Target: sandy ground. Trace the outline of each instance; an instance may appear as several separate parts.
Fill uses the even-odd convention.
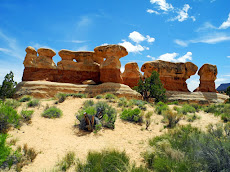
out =
[[[15,129],[8,133],[13,136],[8,139],[18,139],[16,145],[21,145],[26,144],[30,147],[34,148],[39,153],[33,163],[23,167],[22,172],[31,172],[52,171],[54,168],[56,163],[69,151],[74,151],[77,157],[82,161],[84,161],[89,150],[99,151],[108,148],[114,148],[123,151],[124,149],[132,161],[139,165],[142,163],[143,159],[140,154],[145,151],[148,146],[148,140],[156,136],[163,134],[167,129],[165,130],[161,121],[163,117],[159,115],[155,114],[152,117],[153,121],[148,130],[145,130],[145,124],[140,125],[120,120],[119,113],[116,121],[114,130],[107,129],[103,129],[97,133],[90,133],[82,131],[73,126],[78,122],[75,117],[78,110],[82,107],[82,103],[88,99],[72,98],[68,98],[65,102],[55,105],[63,111],[63,116],[58,119],[49,119],[41,117],[42,112],[44,111],[46,105],[53,106],[54,104],[54,100],[48,101],[42,101],[40,107],[34,108],[34,114],[32,118],[32,123],[28,125],[24,124],[19,130]],[[209,123],[216,123],[220,122],[220,119],[204,112],[200,112],[196,114],[202,118],[196,120],[191,124],[204,130]],[[18,109],[18,113],[27,106],[24,102]],[[189,122],[182,120],[179,124],[188,124]],[[149,105],[147,111],[154,110]],[[96,103],[99,100],[93,99]],[[112,105],[116,107],[117,103]],[[171,109],[174,106],[170,105]],[[119,108],[117,112],[120,112]]]

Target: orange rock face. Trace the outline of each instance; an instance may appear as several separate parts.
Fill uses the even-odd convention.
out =
[[[26,55],[25,59],[23,63],[25,67],[35,67],[36,63],[37,56],[37,52],[36,51],[33,47],[29,46],[30,47],[27,47],[25,51],[26,51],[27,54]]]
[[[160,79],[166,90],[173,91],[180,91],[189,92],[186,81],[190,76],[195,74],[198,68],[196,65],[190,62],[182,63],[176,63],[168,62],[160,60],[155,60],[157,61],[152,61],[144,63],[142,67],[141,66],[141,71],[144,72],[144,76],[145,78],[150,77],[152,72],[155,71],[156,71],[159,73],[160,77]]]
[[[106,46],[101,46],[97,47],[94,49],[96,58],[97,57],[103,58],[107,59],[101,63],[100,68],[100,78],[101,82],[106,82],[123,83],[123,79],[122,79],[120,70],[121,64],[119,60],[122,57],[126,56],[128,53],[126,49],[122,46],[118,45],[104,45]]]
[[[199,91],[204,92],[217,92],[215,88],[215,82],[217,74],[217,69],[216,65],[206,64],[205,64],[199,69],[198,74],[200,77],[200,82],[199,87],[195,90],[193,91],[195,92]]]
[[[52,59],[56,54],[54,50],[45,48],[39,48],[37,51],[39,55],[36,59],[36,63],[35,67],[38,68],[52,69],[56,69],[56,65]]]
[[[142,75],[140,71],[139,70],[138,64],[135,62],[130,62],[125,65],[125,70],[122,74],[123,82],[124,84],[130,86],[131,88],[138,85],[139,80],[142,79]]]

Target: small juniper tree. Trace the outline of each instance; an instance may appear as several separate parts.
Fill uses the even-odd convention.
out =
[[[226,93],[230,98],[230,86],[229,86],[226,91]]]
[[[6,75],[3,82],[2,81],[2,85],[0,89],[0,98],[3,99],[8,98],[12,98],[16,90],[15,89],[15,88],[17,84],[18,83],[13,80],[14,76],[13,72],[11,70],[10,73],[6,74]]]
[[[140,79],[137,87],[133,88],[135,89],[141,94],[146,101],[150,98],[155,98],[156,103],[157,102],[161,101],[164,102],[166,101],[166,97],[165,93],[166,91],[163,86],[163,85],[160,80],[159,75],[159,73],[155,71],[153,71],[150,77],[143,80]]]

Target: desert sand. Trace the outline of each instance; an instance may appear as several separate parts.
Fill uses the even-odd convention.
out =
[[[73,98],[69,97],[62,103],[55,105],[63,111],[63,116],[58,119],[48,119],[41,116],[42,113],[47,105],[52,106],[54,105],[55,100],[41,100],[40,106],[35,108],[27,108],[35,110],[34,111],[31,124],[23,124],[20,130],[14,129],[8,133],[12,136],[7,140],[14,139],[18,139],[16,146],[26,144],[30,147],[35,149],[39,153],[33,162],[33,163],[23,167],[22,172],[31,172],[52,171],[59,160],[69,151],[75,152],[76,156],[82,161],[86,160],[87,153],[91,150],[99,151],[103,149],[114,148],[121,151],[125,150],[131,161],[139,165],[143,163],[143,159],[141,155],[147,148],[149,139],[162,134],[168,130],[164,129],[164,125],[161,121],[163,117],[154,113],[152,117],[152,122],[148,130],[145,130],[145,124],[140,125],[124,121],[119,118],[119,114],[121,113],[121,109],[117,107],[117,103],[109,103],[113,106],[117,108],[118,114],[114,130],[108,129],[103,129],[96,133],[92,133],[81,131],[74,125],[79,123],[76,118],[76,114],[81,107],[84,101],[89,99]],[[215,115],[200,112],[196,114],[201,117],[190,124],[205,131],[207,125],[210,123],[214,124],[220,122],[220,118],[213,116]],[[26,108],[26,103],[23,103],[18,109],[19,114],[23,108]],[[189,123],[184,119],[179,122],[180,125],[184,125]],[[147,111],[151,111],[155,109],[148,105]],[[91,97],[91,100],[100,101]],[[174,105],[170,105],[171,109]]]

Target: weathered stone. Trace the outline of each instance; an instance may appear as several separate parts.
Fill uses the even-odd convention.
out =
[[[133,90],[128,86],[123,84],[115,83],[105,83],[98,85],[83,85],[81,84],[79,85],[67,83],[62,83],[43,81],[26,81],[19,83],[16,88],[15,98],[16,97],[20,97],[24,95],[30,95],[37,98],[48,98],[53,97],[58,93],[81,93],[88,94],[89,97],[94,97],[97,95],[102,94],[106,94],[108,93],[113,94],[119,97],[125,97],[128,99],[142,99],[142,96],[137,92]]]
[[[86,80],[82,82],[82,84],[89,85],[95,85],[96,83],[92,80]]]
[[[141,71],[144,72],[144,77],[146,78],[150,77],[152,72],[155,71],[156,71],[159,73],[160,77],[160,79],[166,90],[175,91],[182,91],[189,92],[186,81],[190,76],[195,74],[198,68],[196,65],[190,62],[182,63],[176,63],[168,62],[160,60],[155,60],[157,61],[153,61],[144,63],[142,67],[141,66]]]
[[[23,63],[25,67],[35,67],[37,57],[37,53],[35,49],[33,47],[29,46],[28,46],[25,51],[26,51],[27,55],[26,53],[25,59]]]
[[[94,49],[96,57],[101,57],[107,59],[101,63],[100,68],[100,78],[101,82],[108,82],[123,83],[120,70],[121,66],[121,64],[119,60],[122,57],[126,56],[128,53],[126,49],[122,46],[118,45],[104,45],[106,46],[101,46],[97,47]]]
[[[215,88],[215,82],[217,74],[217,69],[216,65],[206,64],[205,64],[199,69],[198,74],[200,77],[200,82],[199,87],[195,90],[193,91],[195,92],[199,91],[204,92],[217,92]]]
[[[84,71],[99,72],[99,64],[95,62],[94,62],[93,58],[94,54],[94,52],[86,51],[85,52],[77,51],[62,50],[58,52],[60,53],[59,54],[62,59],[62,61],[58,62],[57,67],[58,65],[58,69],[63,70],[69,70],[80,71]],[[73,61],[74,59],[78,62]]]
[[[34,67],[39,68],[52,69],[56,69],[56,66],[53,60],[52,61],[52,57],[56,55],[55,51],[51,49],[45,48],[39,48],[37,51],[39,55],[36,60],[36,66]]]
[[[122,74],[123,82],[124,84],[130,86],[131,88],[138,85],[139,80],[142,79],[142,75],[140,71],[139,70],[138,64],[135,62],[130,62],[125,65],[125,70]]]

